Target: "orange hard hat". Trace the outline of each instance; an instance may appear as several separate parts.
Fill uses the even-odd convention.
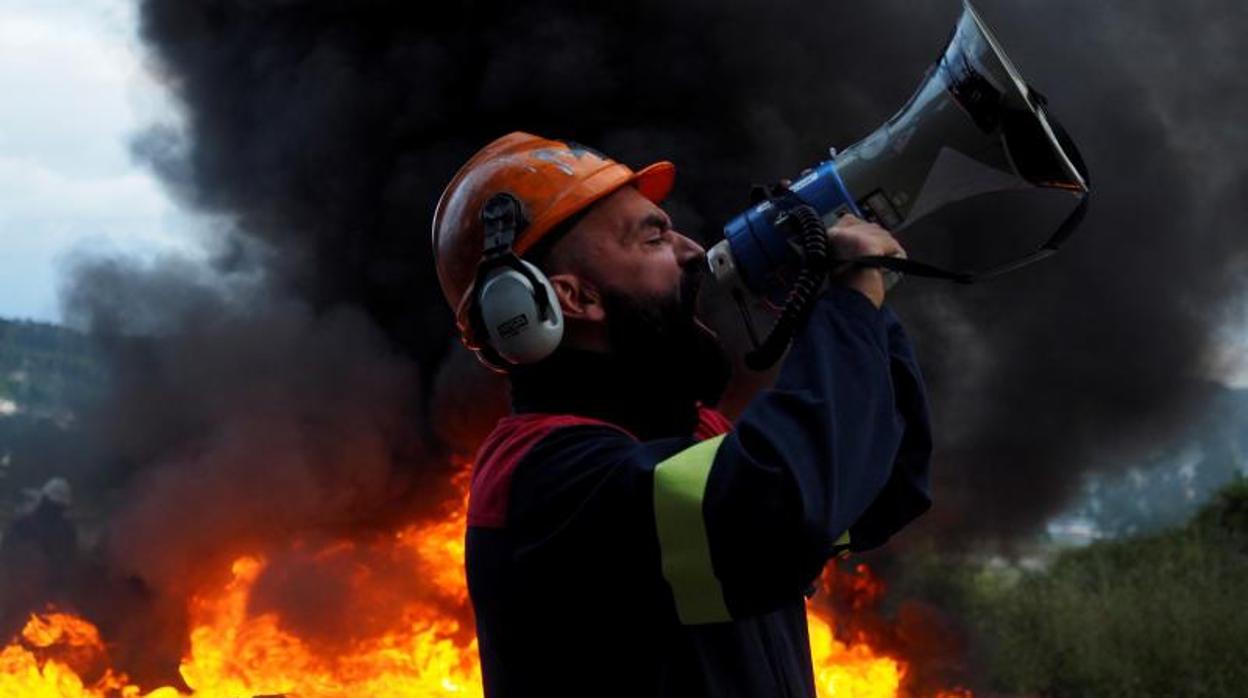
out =
[[[664,160],[637,171],[575,143],[547,139],[527,133],[513,132],[489,143],[460,168],[442,194],[436,208],[432,228],[432,243],[436,270],[443,293],[454,312],[460,330],[469,346],[473,346],[469,316],[474,282],[483,251],[484,231],[480,212],[487,201],[496,194],[509,193],[520,202],[526,224],[513,243],[513,253],[521,256],[566,220],[624,186],[632,185],[649,200],[659,203],[671,192],[676,168]]]

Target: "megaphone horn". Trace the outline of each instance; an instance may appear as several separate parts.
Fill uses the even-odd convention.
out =
[[[1048,114],[1044,98],[1028,86],[972,5],[967,2],[949,44],[909,102],[874,133],[836,156],[835,165],[863,213],[896,230],[953,202],[987,192],[1033,187],[1061,189],[1082,195],[1088,192],[1088,175],[1077,150],[1060,125]]]
[[[1077,147],[1047,109],[1046,100],[1023,79],[975,8],[967,1],[948,44],[907,104],[875,132],[808,171],[788,188],[793,197],[764,199],[725,225],[725,239],[707,254],[717,280],[743,286],[752,294],[780,304],[787,302],[794,271],[803,265],[787,228],[784,202],[796,202],[814,209],[827,225],[842,215],[850,212],[898,232],[954,202],[989,192],[1034,188],[1055,189],[1078,196],[1079,204],[1038,250],[987,269],[947,270],[913,260],[874,258],[851,261],[912,274],[970,283],[1019,269],[1052,254],[1075,230],[1087,209],[1090,179]]]

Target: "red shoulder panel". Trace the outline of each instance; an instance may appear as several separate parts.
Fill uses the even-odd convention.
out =
[[[732,431],[734,425],[723,414],[714,409],[702,406],[698,407],[698,423],[694,436],[700,440],[708,439]]]
[[[623,431],[620,427],[603,421],[571,415],[533,414],[511,415],[501,420],[479,448],[475,461],[470,490],[467,525],[501,529],[505,526],[512,473],[525,454],[543,438],[555,430],[563,427],[586,425],[608,426]]]

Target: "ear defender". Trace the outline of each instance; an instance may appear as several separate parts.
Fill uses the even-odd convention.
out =
[[[500,369],[507,365],[528,364],[538,362],[553,353],[562,339],[564,323],[560,305],[550,282],[537,267],[515,255],[511,246],[526,224],[520,202],[511,194],[499,193],[490,198],[482,209],[481,218],[484,225],[484,250],[474,287],[476,296],[474,318],[478,337],[488,337],[487,345],[477,350],[487,364]]]

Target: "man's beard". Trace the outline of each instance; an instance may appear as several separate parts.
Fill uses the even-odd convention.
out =
[[[697,292],[702,280],[700,272],[691,269],[684,272],[679,288],[671,294],[654,297],[635,297],[609,289],[602,290],[602,301],[606,315],[606,326],[612,354],[629,374],[645,381],[667,399],[696,401],[713,406],[721,397],[731,376],[731,362],[719,338],[698,321],[696,315]]]

